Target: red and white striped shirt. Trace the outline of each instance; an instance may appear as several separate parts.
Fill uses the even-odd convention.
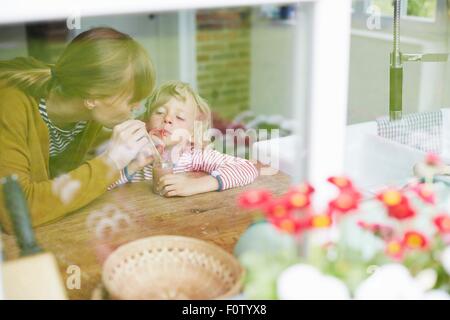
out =
[[[210,174],[214,173],[220,176],[222,183],[222,190],[229,189],[234,187],[243,186],[252,183],[258,175],[258,171],[254,165],[248,160],[227,155],[211,149],[201,150],[192,148],[190,151],[183,152],[174,165],[173,170],[174,173],[191,172],[206,172]],[[133,175],[131,182],[137,182],[147,180],[152,180],[152,165],[149,164]],[[121,171],[120,179],[110,186],[108,190],[112,189],[119,185],[129,182],[123,171]]]

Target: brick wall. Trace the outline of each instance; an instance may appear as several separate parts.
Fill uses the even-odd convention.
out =
[[[212,109],[222,117],[227,119],[231,119],[240,112],[249,108],[250,78],[250,49],[251,43],[250,24],[250,9],[246,8],[232,9],[208,10],[198,11],[196,16],[197,24],[197,82],[200,95],[208,101]]]

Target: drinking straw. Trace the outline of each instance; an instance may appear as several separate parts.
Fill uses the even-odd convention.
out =
[[[153,152],[153,153],[159,162],[162,162],[162,160],[161,156],[154,143],[151,137],[147,131],[147,137],[149,141],[149,144]]]

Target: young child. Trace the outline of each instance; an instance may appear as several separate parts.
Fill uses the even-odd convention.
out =
[[[169,81],[159,87],[149,100],[146,116],[147,129],[156,145],[163,146],[162,158],[171,160],[173,164],[173,174],[169,174],[162,177],[159,182],[158,187],[165,196],[189,196],[195,194],[212,191],[219,191],[252,183],[258,175],[258,171],[250,161],[223,154],[210,148],[205,148],[203,141],[211,125],[211,112],[208,105],[188,84],[177,81]],[[121,178],[109,188],[129,182],[152,180],[152,166],[154,161],[140,169],[135,167],[135,161],[122,171]],[[180,173],[204,171],[209,174],[201,177],[191,177]]]

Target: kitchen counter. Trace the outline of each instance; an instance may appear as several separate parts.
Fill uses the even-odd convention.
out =
[[[236,204],[236,197],[245,190],[257,188],[266,188],[279,195],[289,189],[290,177],[282,173],[274,175],[258,177],[254,183],[248,186],[219,192],[210,192],[189,197],[165,198],[151,193],[151,182],[144,182],[128,184],[108,192],[85,207],[56,222],[36,228],[36,236],[39,243],[46,251],[50,251],[56,256],[63,280],[68,281],[75,270],[81,270],[81,287],[67,290],[70,299],[90,299],[94,290],[98,287],[101,281],[101,265],[107,255],[119,245],[140,238],[156,235],[179,235],[199,238],[216,244],[228,251],[232,251],[238,239],[252,221],[251,214],[239,211]],[[12,235],[3,235],[4,247],[6,259],[14,259],[18,257],[18,249]],[[80,268],[68,268],[73,265]]]

